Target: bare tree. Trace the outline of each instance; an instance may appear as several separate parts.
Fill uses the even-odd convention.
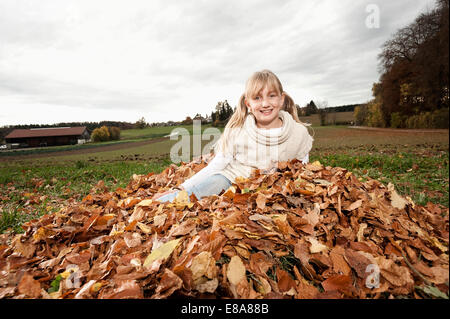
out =
[[[326,109],[328,107],[328,103],[326,100],[322,100],[315,103],[317,107],[317,112],[319,116],[320,124],[322,126],[328,125],[327,124],[328,113]]]

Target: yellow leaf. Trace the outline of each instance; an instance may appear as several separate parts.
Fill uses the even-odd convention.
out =
[[[175,203],[180,204],[188,203],[189,201],[189,197],[188,193],[184,190],[178,192],[174,201]]]
[[[235,178],[235,183],[244,183],[248,181],[248,179],[241,176],[239,176]]]
[[[33,236],[33,238],[35,241],[39,241],[50,237],[56,234],[53,230],[44,227],[40,227],[35,233]]]
[[[169,257],[178,244],[180,242],[181,238],[173,240],[172,240],[162,245],[158,248],[152,251],[146,259],[143,266],[148,267],[154,261],[160,259],[164,259]]]
[[[91,286],[90,291],[91,293],[95,293],[99,291],[103,284],[100,282],[96,282],[98,283],[95,283]]]
[[[359,227],[359,229],[357,233],[357,241],[360,242],[364,241],[364,231],[367,227],[368,225],[365,223],[361,223]]]
[[[113,226],[109,235],[109,236],[113,236],[122,234],[125,230],[125,226],[124,222],[120,222],[118,223],[113,225]]]
[[[151,233],[152,230],[151,227],[147,226],[147,225],[140,222],[138,222],[137,225],[143,232],[147,234],[150,233]]]
[[[424,233],[424,237],[432,244],[436,247],[440,249],[441,251],[445,253],[448,249],[438,241],[435,237],[431,236],[428,234]]]
[[[151,205],[153,201],[151,199],[148,199],[140,201],[136,206],[138,207],[141,206],[149,206]]]
[[[178,209],[181,210],[185,208],[186,207],[190,208],[195,204],[190,202],[188,193],[184,190],[181,190],[183,191],[178,192],[175,199],[174,198],[173,205],[170,205],[169,203],[169,207],[174,206]]]

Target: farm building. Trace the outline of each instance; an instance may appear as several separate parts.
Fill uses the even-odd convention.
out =
[[[5,137],[6,144],[18,144],[22,147],[28,147],[51,146],[83,143],[90,139],[90,135],[85,126],[79,127],[64,127],[46,128],[24,129],[15,129]]]

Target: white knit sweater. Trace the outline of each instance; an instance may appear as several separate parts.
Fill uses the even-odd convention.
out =
[[[295,121],[290,114],[284,111],[280,111],[279,116],[283,123],[282,127],[278,129],[261,129],[257,128],[254,116],[250,113],[246,118],[243,127],[234,129],[230,137],[229,150],[225,152],[217,154],[213,161],[204,169],[183,183],[182,186],[186,188],[198,182],[199,178],[206,174],[219,173],[223,175],[232,182],[239,176],[246,178],[249,177],[253,169],[268,170],[276,167],[278,161],[287,161],[296,158],[300,160],[308,160],[308,155],[312,147],[313,138],[309,134],[307,128],[302,124]],[[210,171],[213,167],[208,167],[214,163],[214,172]]]

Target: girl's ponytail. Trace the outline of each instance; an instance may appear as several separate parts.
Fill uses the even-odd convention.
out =
[[[226,152],[230,153],[228,147],[229,141],[234,130],[243,126],[246,117],[248,113],[247,105],[246,107],[245,102],[245,94],[242,94],[240,98],[237,106],[235,111],[232,115],[227,124],[222,135],[216,145],[215,150],[216,154],[219,150],[220,151],[225,154]]]
[[[301,122],[298,116],[298,112],[297,107],[292,98],[285,92],[284,91],[284,96],[285,94],[283,109],[291,115],[295,121],[302,124],[306,126],[308,126],[311,124]]]

